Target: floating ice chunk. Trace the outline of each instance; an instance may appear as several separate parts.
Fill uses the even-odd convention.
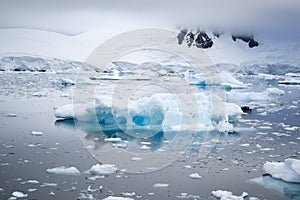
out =
[[[104,138],[105,142],[120,142],[123,140],[120,138],[105,138],[105,140]]]
[[[125,192],[120,194],[123,194],[121,195],[128,197],[132,197],[136,195],[135,192]]]
[[[85,173],[88,173],[92,175],[107,175],[115,173],[117,171],[117,167],[115,165],[107,164],[95,164],[97,165],[93,165],[89,170],[85,171]]]
[[[59,175],[80,175],[80,171],[76,168],[75,167],[71,167],[59,166],[61,167],[57,167],[45,170],[47,171],[47,173]]]
[[[75,85],[75,82],[73,80],[64,78],[59,78],[61,79],[57,79],[57,80],[52,82],[53,84],[58,85],[66,86]]]
[[[126,197],[120,197],[110,196],[104,199],[102,200],[134,200],[134,199]]]
[[[131,157],[131,161],[139,161],[143,159],[142,157]]]
[[[9,113],[5,116],[10,117],[17,117],[17,114],[13,113]]]
[[[248,143],[244,143],[246,144],[240,144],[241,147],[249,147],[251,145]]]
[[[39,186],[41,187],[55,187],[59,184],[55,183],[43,183],[43,184]]]
[[[165,183],[157,183],[152,186],[155,188],[164,188],[169,187],[169,184]]]
[[[16,191],[12,193],[13,196],[19,198],[24,198],[28,196],[29,195],[22,192],[18,191]]]
[[[248,196],[248,193],[244,192],[239,196],[235,195],[230,191],[220,190],[216,190],[218,191],[212,191],[211,193],[213,196],[222,200],[244,200],[244,198]]]
[[[266,162],[263,167],[263,169],[265,172],[265,173],[269,174],[273,177],[279,179],[281,179],[287,182],[291,182],[300,183],[300,160],[294,159],[288,158],[290,159],[285,159],[285,161],[283,162]]]
[[[36,136],[42,136],[43,134],[43,132],[39,131],[31,131],[31,135]]]
[[[39,143],[35,143],[37,144],[31,144],[25,145],[28,147],[37,147],[42,145]]]
[[[189,175],[190,178],[195,179],[200,179],[203,177],[201,176],[197,173],[193,173]]]
[[[139,148],[142,150],[149,150],[151,148],[145,145],[144,145]]]
[[[30,192],[34,192],[38,190],[35,188],[30,188],[26,191]]]
[[[94,181],[98,179],[102,179],[106,177],[103,175],[94,175],[96,176],[88,177],[86,178],[89,180]]]
[[[0,188],[0,192],[3,192],[5,190],[2,188]]]
[[[35,180],[28,180],[26,181],[20,183],[22,184],[39,184],[39,181]]]

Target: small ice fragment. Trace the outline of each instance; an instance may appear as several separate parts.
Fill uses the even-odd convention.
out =
[[[125,192],[120,194],[123,194],[121,195],[128,197],[132,197],[136,195],[135,192]]]
[[[39,186],[41,187],[55,187],[58,185],[55,183],[43,183],[43,184]]]
[[[163,183],[157,183],[152,186],[155,188],[164,188],[169,187],[169,184]]]
[[[59,166],[61,167],[57,167],[45,170],[47,171],[47,173],[59,175],[80,175],[80,171],[76,168],[75,167],[71,167]]]
[[[26,191],[30,192],[34,192],[38,190],[35,188],[30,188]]]
[[[9,113],[5,116],[10,117],[17,117],[17,114],[13,113]]]
[[[102,200],[134,200],[134,199],[126,197],[119,197],[109,196],[106,198]]]
[[[19,198],[23,198],[28,196],[29,195],[22,192],[18,191],[16,191],[12,193],[13,196]]]
[[[40,143],[35,143],[37,144],[31,144],[25,145],[28,147],[37,147],[41,145]]]
[[[107,175],[115,173],[117,171],[117,167],[115,165],[107,164],[95,164],[97,165],[93,165],[89,170],[85,171],[85,173],[88,173],[92,175]]]
[[[145,145],[144,145],[139,148],[142,150],[149,150],[151,148]]]
[[[106,177],[103,175],[97,175],[95,176],[85,178],[92,181],[94,181],[98,179],[102,179]]]
[[[145,145],[151,145],[151,142],[140,142],[140,144]]]
[[[143,159],[144,158],[138,157],[131,157],[131,161],[139,161]]]
[[[193,173],[189,175],[190,178],[195,179],[200,179],[203,177],[201,176],[197,173]]]
[[[107,142],[120,142],[123,140],[120,138],[105,138],[104,141]]]
[[[55,194],[52,190],[49,194],[49,195],[54,196]]]
[[[186,169],[191,169],[192,167],[193,166],[187,165],[183,167]]]
[[[31,131],[31,135],[36,136],[42,136],[43,134],[43,132],[37,131]]]
[[[211,194],[215,197],[222,200],[244,200],[244,195],[248,194],[247,195],[249,194],[245,192],[244,192],[239,196],[235,195],[234,196],[232,192],[223,190],[218,190],[216,191],[212,191]]]
[[[90,185],[89,185],[87,189],[88,192],[94,192],[98,190],[96,187],[96,189],[92,189]]]
[[[22,184],[39,184],[39,181],[35,180],[28,180],[26,181],[20,183]]]
[[[251,145],[247,143],[244,144],[240,144],[241,147],[249,147]]]

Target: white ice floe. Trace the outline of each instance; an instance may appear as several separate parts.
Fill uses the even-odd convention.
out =
[[[10,117],[17,117],[17,114],[13,113],[9,113],[5,116]]]
[[[102,200],[134,200],[134,199],[127,197],[121,197],[109,196],[106,198]]]
[[[120,138],[105,138],[104,141],[107,142],[120,142],[123,140]]]
[[[285,161],[283,162],[266,162],[263,167],[263,170],[268,174],[275,178],[283,180],[287,182],[291,182],[300,183],[300,160],[294,159],[288,158],[290,159],[285,159]]]
[[[20,198],[24,198],[28,196],[29,195],[19,191],[15,191],[11,194],[15,197]]]
[[[31,135],[36,136],[42,136],[43,134],[43,132],[39,131],[31,131]]]
[[[240,196],[235,195],[230,191],[220,190],[216,190],[218,191],[212,191],[211,193],[213,196],[222,200],[244,200],[244,198],[248,196],[248,193],[247,192],[243,192]]]
[[[50,168],[46,170],[47,172],[47,173],[59,175],[79,175],[81,174],[79,170],[78,169],[74,167],[70,167],[60,166],[61,167]]]
[[[88,173],[92,175],[107,175],[115,173],[117,171],[117,167],[115,165],[109,164],[96,164],[92,166],[89,170],[85,171],[85,173]]]
[[[149,150],[151,148],[148,146],[144,145],[139,148],[142,150]]]
[[[190,178],[195,179],[200,179],[203,177],[201,176],[197,173],[193,173],[189,175]]]
[[[152,186],[155,188],[164,188],[169,187],[169,184],[165,183],[157,183]]]

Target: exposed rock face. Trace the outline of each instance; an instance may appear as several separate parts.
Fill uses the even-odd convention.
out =
[[[238,34],[234,34],[233,33],[232,38],[235,42],[237,38],[238,39],[239,39],[249,44],[247,45],[251,48],[259,46],[259,44],[256,40],[255,42],[253,35],[246,35]]]
[[[178,42],[178,44],[182,44],[184,40],[188,46],[188,47],[195,46],[198,48],[202,48],[205,49],[212,47],[213,43],[212,39],[208,36],[204,30],[197,30],[195,33],[191,31],[188,32],[188,29],[184,28],[182,29],[181,29],[177,36]]]
[[[182,28],[179,32],[177,36],[178,44],[180,45],[184,43],[189,47],[194,46],[198,48],[207,49],[212,47],[214,43],[213,39],[207,34],[205,30],[202,30],[198,29],[197,31],[189,30],[186,28]],[[255,40],[253,35],[245,34],[232,34],[232,38],[235,42],[238,39],[243,41],[247,43],[250,49],[251,48],[256,47],[260,44]],[[214,40],[217,40],[223,33],[224,32],[217,31],[213,31],[212,33],[214,37]]]

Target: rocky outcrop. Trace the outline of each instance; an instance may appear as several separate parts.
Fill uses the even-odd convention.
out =
[[[240,34],[234,34],[233,33],[232,38],[235,42],[238,38],[239,39],[249,44],[247,45],[251,48],[259,46],[259,43],[258,42],[254,40],[254,36],[252,35],[248,35],[244,34],[246,35]]]
[[[195,46],[198,48],[206,49],[212,47],[213,43],[212,39],[210,38],[204,30],[197,30],[196,32],[190,31],[188,33],[188,29],[184,28],[180,30],[177,36],[178,42],[179,46],[180,45],[185,41],[185,43],[189,46],[187,47]]]
[[[179,45],[181,45],[184,43],[189,47],[195,46],[195,47],[203,49],[207,49],[212,47],[214,43],[213,39],[216,40],[223,34],[223,32],[217,31],[213,31],[212,34],[213,36],[211,37],[207,34],[205,30],[201,29],[196,30],[198,31],[189,30],[186,28],[182,28],[179,32],[177,36],[177,40]],[[247,43],[249,47],[249,48],[253,48],[259,46],[259,43],[255,40],[253,35],[245,34],[231,34],[232,38],[235,42],[238,39],[243,41]]]

